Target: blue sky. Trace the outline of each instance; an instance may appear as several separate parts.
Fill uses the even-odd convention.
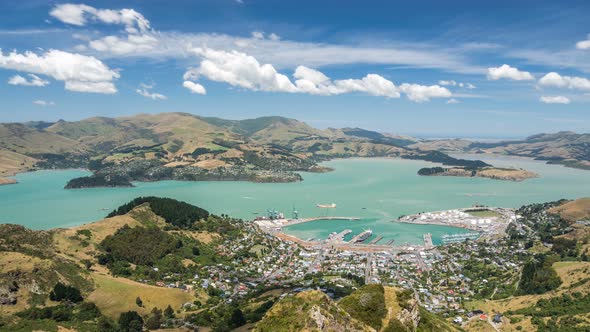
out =
[[[485,4],[481,1],[262,1],[258,0],[168,1],[95,1],[73,2],[27,0],[0,3],[0,98],[0,122],[67,119],[76,120],[93,116],[121,116],[134,114],[176,111],[238,119],[269,115],[282,115],[302,120],[320,128],[357,126],[380,131],[429,137],[521,137],[535,133],[565,130],[588,132],[590,127],[590,4],[586,1],[495,1]]]

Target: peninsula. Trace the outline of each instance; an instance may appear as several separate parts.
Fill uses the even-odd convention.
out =
[[[520,181],[532,178],[535,178],[539,176],[538,174],[524,169],[508,168],[503,168],[487,166],[488,167],[473,168],[473,169],[466,167],[455,167],[447,168],[439,167],[423,168],[418,171],[418,175],[427,176],[446,176],[469,177],[477,177],[495,179],[499,180]]]
[[[336,158],[367,157],[389,157],[427,161],[452,166],[451,170],[438,175],[473,176],[468,172],[461,172],[459,168],[477,169],[476,176],[500,179],[520,180],[534,176],[533,172],[500,169],[479,160],[457,159],[441,151],[434,150],[420,139],[380,133],[359,128],[317,129],[297,120],[274,116],[243,120],[228,120],[181,113],[164,113],[160,114],[141,114],[129,117],[111,118],[97,117],[79,121],[36,122],[0,124],[0,176],[9,176],[19,172],[42,169],[86,168],[94,172],[91,176],[70,180],[65,189],[97,187],[130,187],[134,181],[182,180],[187,181],[241,181],[264,182],[294,182],[303,180],[299,172],[327,172],[331,169],[320,166],[320,162]],[[11,179],[3,179],[1,183],[14,183]]]

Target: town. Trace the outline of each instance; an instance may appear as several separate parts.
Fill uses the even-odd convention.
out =
[[[495,325],[502,323],[494,312],[485,313],[476,308],[468,308],[469,301],[486,298],[502,298],[511,295],[514,290],[510,288],[518,276],[523,259],[528,255],[524,247],[509,245],[504,237],[508,223],[517,223],[520,217],[511,209],[477,207],[404,216],[398,221],[431,224],[440,224],[458,226],[477,232],[475,238],[465,237],[460,241],[451,239],[442,246],[434,246],[429,234],[425,234],[425,244],[418,246],[401,246],[346,242],[338,234],[322,240],[305,241],[281,232],[281,228],[290,224],[312,221],[318,218],[300,219],[296,220],[263,218],[243,224],[246,230],[241,237],[226,241],[218,246],[216,254],[229,259],[231,263],[204,266],[195,276],[168,275],[157,286],[180,288],[188,292],[200,288],[210,295],[208,304],[231,303],[248,297],[270,287],[283,289],[282,296],[310,289],[321,289],[331,297],[338,298],[363,285],[373,283],[399,287],[412,290],[421,305],[431,312],[455,318],[455,323],[461,325],[472,319],[486,320]],[[193,304],[187,302],[185,309],[189,311],[199,309]],[[333,217],[334,222],[351,218]]]

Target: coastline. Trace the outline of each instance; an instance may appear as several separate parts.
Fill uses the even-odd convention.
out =
[[[321,165],[332,161],[345,160],[390,160],[415,161],[411,159],[405,159],[398,156],[388,156],[370,157],[357,156],[353,157],[337,157],[318,162],[319,171],[301,171],[297,173],[310,173],[323,174],[332,172],[336,169],[332,167]],[[19,174],[40,171],[80,170],[89,172],[93,174],[93,172],[86,168],[60,168],[58,169],[26,169],[4,173],[0,178],[0,185],[18,184],[18,181],[9,177]],[[531,157],[519,156],[487,154],[476,155],[470,154],[448,154],[452,156],[469,156],[474,157],[481,156],[494,158],[503,157],[510,159],[533,161],[538,161],[537,159]],[[303,176],[300,180],[294,181],[260,181],[252,180],[230,179],[224,179],[218,180],[212,179],[189,181],[190,182],[213,181],[222,181],[220,182],[231,181],[261,183],[291,183],[304,181]],[[514,180],[483,176],[474,176],[476,177],[487,178],[495,180],[509,180],[519,182],[522,180]],[[171,180],[174,181],[182,181],[184,180],[162,179],[163,180],[143,181],[130,181],[133,182],[155,182]],[[433,165],[442,165],[439,163],[421,160],[419,161]],[[539,161],[544,164],[551,165],[559,165],[563,167],[568,167],[561,164],[553,164]],[[90,188],[119,188],[115,187],[103,186],[105,187],[87,187]],[[86,188],[68,188],[71,189],[88,189]],[[530,178],[540,177],[539,174],[534,173],[538,175]],[[458,176],[456,175],[444,175],[447,176]]]
[[[14,184],[18,183],[15,179],[7,177],[0,177],[0,186],[3,185],[7,185]]]

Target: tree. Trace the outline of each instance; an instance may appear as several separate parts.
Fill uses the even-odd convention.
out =
[[[102,316],[98,319],[97,324],[97,330],[103,332],[117,332],[117,330],[113,322],[107,318],[103,316]]]
[[[174,318],[174,311],[170,305],[168,305],[164,312],[165,317],[169,319]]]
[[[67,286],[60,282],[58,282],[54,287],[49,296],[50,300],[55,301],[67,301],[76,303],[82,301],[83,299],[79,290],[72,286]]]
[[[162,310],[161,310],[155,306],[152,310],[150,315],[147,319],[145,325],[147,329],[158,329],[161,327],[163,315],[162,317]]]
[[[129,311],[121,314],[118,321],[120,330],[124,332],[142,332],[143,328],[143,320],[141,316],[135,311]]]
[[[242,326],[247,323],[246,322],[243,313],[239,308],[235,308],[232,313],[230,323],[233,328],[236,328]]]
[[[137,306],[142,307],[143,305],[143,303],[140,297],[139,296],[136,298],[136,302]]]
[[[193,246],[195,247],[192,247],[192,253],[194,256],[198,256],[200,255],[200,251],[198,247],[197,246]]]

